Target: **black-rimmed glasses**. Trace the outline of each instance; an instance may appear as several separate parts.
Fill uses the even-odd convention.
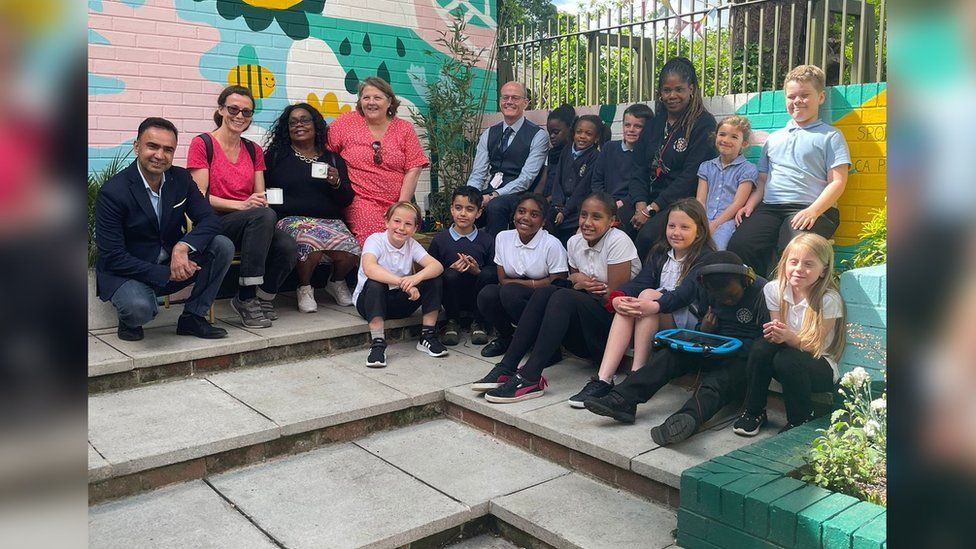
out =
[[[312,118],[306,118],[290,119],[288,121],[288,126],[292,128],[303,126],[307,126],[312,124]]]
[[[251,118],[254,113],[254,109],[243,108],[243,109],[236,106],[231,105],[227,105],[225,108],[230,116],[233,117],[237,116],[238,114],[242,114],[246,118]]]
[[[374,164],[378,165],[382,164],[381,145],[381,141],[373,141],[372,146],[374,153],[373,158]]]

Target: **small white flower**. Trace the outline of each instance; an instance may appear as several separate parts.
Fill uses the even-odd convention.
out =
[[[882,412],[886,410],[886,399],[882,398],[878,398],[871,402],[871,409],[877,412]]]
[[[841,380],[841,384],[846,387],[857,388],[870,381],[870,375],[861,367],[857,367],[844,375]]]
[[[881,427],[877,421],[873,420],[868,420],[864,426],[864,432],[869,438],[873,438],[879,434]]]

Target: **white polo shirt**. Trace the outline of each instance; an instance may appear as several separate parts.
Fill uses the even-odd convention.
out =
[[[408,239],[401,248],[397,248],[391,244],[386,231],[370,235],[365,241],[362,250],[363,255],[368,253],[375,256],[379,265],[396,276],[406,276],[411,274],[414,262],[419,263],[428,254],[421,244],[412,238]],[[352,298],[355,304],[368,278],[365,273],[361,262],[359,267],[357,285]],[[390,285],[390,290],[397,287],[394,285]]]
[[[522,243],[517,231],[513,229],[500,232],[496,235],[495,250],[495,264],[503,267],[506,276],[510,278],[539,279],[547,277],[552,274],[568,272],[567,254],[560,241],[542,228],[526,245]]]
[[[608,280],[608,266],[612,264],[620,264],[628,261],[631,263],[630,274],[632,280],[640,271],[642,265],[635,246],[633,242],[627,234],[616,228],[612,228],[596,243],[591,247],[579,232],[568,240],[568,258],[569,266],[584,274],[595,278],[606,284]]]
[[[798,332],[802,329],[804,316],[809,308],[809,304],[805,298],[796,304],[792,289],[787,285],[784,300],[789,308],[786,314],[780,316],[793,332]],[[822,307],[823,316],[824,320],[841,318],[843,314],[843,302],[841,297],[835,290],[830,290],[824,295]],[[764,291],[767,307],[770,312],[780,312],[780,293],[778,281],[772,280],[765,285]],[[839,379],[839,372],[836,358],[824,354],[824,357],[830,365],[833,371],[833,378],[835,382]],[[835,332],[831,331],[827,334],[826,347],[830,346],[833,342]]]

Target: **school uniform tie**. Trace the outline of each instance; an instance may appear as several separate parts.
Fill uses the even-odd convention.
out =
[[[500,154],[504,154],[508,148],[510,139],[513,133],[513,129],[507,126],[503,133],[499,149]]]

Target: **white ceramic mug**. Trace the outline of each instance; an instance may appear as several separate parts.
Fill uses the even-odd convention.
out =
[[[279,205],[283,203],[283,189],[279,188],[266,188],[266,197],[269,204]]]

